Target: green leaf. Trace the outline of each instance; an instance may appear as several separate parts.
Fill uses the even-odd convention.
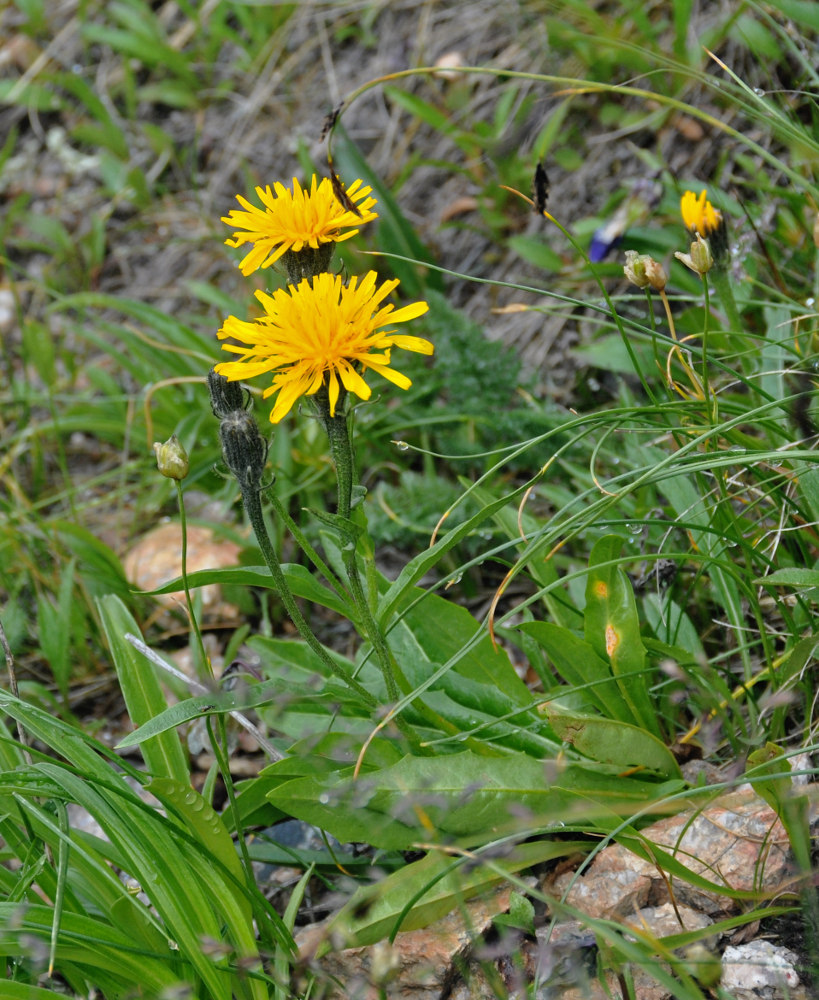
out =
[[[297,564],[282,564],[281,568],[287,582],[294,595],[334,611],[346,618],[350,618],[354,608],[340,597],[337,593],[318,582],[313,574],[307,567]],[[188,574],[188,583],[191,588],[213,584],[219,584],[225,586],[245,586],[276,590],[269,568],[265,566],[240,566],[197,571]],[[157,595],[174,592],[182,589],[182,578],[177,578],[148,593]]]
[[[101,919],[83,914],[64,913],[62,930],[57,949],[57,968],[64,963],[83,969],[90,980],[99,983],[102,978],[117,991],[128,992],[136,982],[149,994],[156,996],[178,985],[179,977],[169,955],[157,958],[134,946],[134,942],[118,929]],[[32,937],[48,945],[54,911],[51,906],[1,902],[0,907],[0,947],[4,954],[20,954],[21,938]],[[40,990],[28,993],[9,990],[9,986],[22,989],[21,984],[6,984],[1,991],[3,996],[30,998],[34,1000],[55,996],[50,991]]]
[[[328,938],[342,941],[344,947],[362,947],[402,932],[425,927],[441,918],[468,899],[501,882],[505,873],[514,873],[552,859],[588,849],[588,843],[569,841],[560,842],[542,840],[510,846],[508,854],[481,864],[481,858],[453,857],[433,851],[373,884],[359,888],[330,922],[327,931]],[[320,950],[319,955],[331,949],[329,943]]]
[[[800,567],[786,567],[777,570],[767,575],[754,580],[754,584],[769,586],[788,586],[802,589],[815,588],[819,587],[819,569]]]
[[[140,744],[192,720],[207,716],[270,706],[278,712],[293,711],[302,701],[330,703],[353,714],[365,711],[358,696],[328,672],[328,668],[303,642],[294,640],[276,640],[254,637],[249,643],[263,658],[264,669],[274,677],[270,681],[240,685],[230,690],[217,690],[183,700],[160,712],[120,741],[117,749]],[[328,649],[329,654],[347,671],[352,673],[355,668],[348,660]],[[373,682],[378,680],[376,670],[372,665],[364,676],[372,675]],[[368,712],[361,722],[366,727],[370,726]],[[321,687],[316,688],[316,678],[323,678]],[[325,708],[323,717],[326,721],[330,716]],[[274,724],[280,719],[276,713]]]
[[[234,843],[220,817],[203,797],[191,787],[190,783],[181,783],[169,778],[160,777],[152,780],[145,788],[153,794],[181,821],[182,828],[195,837],[207,853],[217,859],[237,880],[242,881],[244,874]],[[250,920],[250,906],[247,906],[247,916]]]
[[[331,529],[340,545],[341,550],[347,552],[354,550],[357,542],[365,529],[359,524],[350,518],[334,513],[312,508],[307,508],[308,512],[314,517]]]
[[[377,616],[383,627],[388,627],[397,607],[404,599],[409,590],[420,581],[423,576],[439,562],[444,555],[483,522],[502,509],[516,497],[523,493],[529,484],[525,484],[512,493],[485,505],[473,516],[447,533],[431,547],[421,552],[406,564],[396,579],[379,601]]]
[[[814,31],[819,31],[819,11],[814,0],[773,0],[772,6],[778,9],[786,18]]]
[[[670,778],[681,778],[681,772],[674,756],[659,739],[639,727],[619,721],[576,713],[563,708],[554,702],[546,702],[542,708],[557,736],[584,755],[600,762],[614,764],[624,768],[644,768]]]
[[[140,634],[137,624],[120,599],[113,594],[96,601],[99,613],[131,720],[140,728],[167,710],[167,703],[154,671],[155,667],[124,638],[126,634]],[[185,753],[176,733],[161,729],[141,748],[149,772],[154,776],[171,778],[183,783],[189,783],[190,775]]]
[[[508,246],[522,259],[545,271],[554,272],[559,272],[563,263],[559,254],[546,244],[543,238],[532,236],[519,235],[510,237],[507,242]]]
[[[108,594],[117,594],[124,598],[130,596],[130,588],[121,565],[114,552],[103,542],[81,525],[65,520],[57,520],[52,524],[62,544],[76,557],[79,575],[87,592],[93,597],[102,597]],[[85,411],[84,418],[86,427],[88,423],[88,415]]]
[[[645,648],[642,641],[636,604],[631,584],[623,570],[615,563],[622,547],[622,539],[616,536],[605,536],[594,545],[589,560],[589,573],[586,589],[585,638],[600,657],[608,660],[622,696],[632,713],[632,722],[659,736],[660,730],[655,708],[652,704],[645,678],[646,666]]]
[[[181,955],[194,966],[215,1000],[229,1000],[232,995],[232,977],[225,963],[215,962],[202,951],[202,939],[224,940],[225,936],[239,946],[244,954],[253,955],[256,947],[253,936],[217,866],[196,846],[189,844],[175,823],[141,802],[132,803],[104,788],[94,786],[57,764],[43,763],[39,768],[60,785],[68,797],[86,809],[97,821],[114,846],[121,852],[124,869],[137,880],[164,922]]]
[[[613,677],[609,662],[598,655],[590,644],[569,629],[549,622],[524,622],[517,628],[534,638],[548,654],[561,677],[607,717],[626,722],[633,722],[633,714],[620,692],[616,681]]]
[[[644,596],[643,605],[648,623],[660,640],[679,648],[694,662],[705,662],[707,658],[697,629],[688,615],[670,596],[652,591]],[[648,640],[644,640],[647,650],[652,651]]]
[[[481,626],[466,608],[435,594],[412,588],[405,591],[395,609],[400,613],[404,609],[401,620],[389,630],[388,640],[400,662],[410,664],[416,646],[422,650],[426,659],[436,664],[446,663],[471,641]],[[518,705],[532,705],[532,695],[515,671],[506,652],[493,646],[490,636],[486,635],[460,658],[453,669],[457,674],[497,690]],[[508,710],[505,703],[499,712]]]
[[[561,765],[552,761],[542,762],[523,754],[495,758],[467,752],[434,758],[405,757],[395,765],[355,778],[352,767],[327,775],[301,777],[272,788],[268,797],[274,805],[293,816],[322,827],[342,842],[363,840],[380,848],[402,849],[431,837],[459,837],[474,845],[513,829],[520,830],[530,822],[538,826],[579,821],[593,828],[597,820],[606,824],[621,811],[627,814],[666,791],[665,787],[633,777],[621,778],[604,765]]]
[[[281,687],[274,684],[256,684],[228,691],[214,691],[179,702],[153,716],[118,743],[116,749],[143,744],[157,738],[173,729],[194,719],[257,707],[273,700],[281,693]],[[178,739],[174,734],[173,738],[178,745]]]
[[[44,594],[37,597],[37,620],[39,640],[42,654],[49,664],[63,698],[67,702],[72,663],[72,615],[75,560],[71,559],[64,570],[60,584],[56,607]]]
[[[414,94],[394,86],[384,86],[384,95],[402,108],[440,132],[447,135],[453,135],[457,133],[458,129],[443,112],[433,105]]]
[[[43,988],[18,982],[7,981],[6,985],[3,989],[3,993],[6,1000],[54,1000],[54,998],[60,998],[60,1000],[65,1000],[65,993],[61,990],[58,992]]]

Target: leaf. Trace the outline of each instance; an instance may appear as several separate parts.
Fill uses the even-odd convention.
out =
[[[132,940],[105,921],[93,916],[66,912],[63,916],[63,934],[58,942],[57,957],[58,966],[64,962],[84,970],[89,979],[98,983],[103,977],[124,994],[137,982],[148,994],[156,996],[178,985],[179,977],[168,955],[157,957],[142,953],[134,953]],[[22,938],[33,937],[47,945],[53,917],[52,906],[1,902],[0,907],[0,947],[4,954],[20,954]],[[49,991],[27,987],[31,992],[16,992],[23,984],[6,983],[1,992],[4,997],[19,997],[32,1000],[55,996]]]
[[[92,597],[103,597],[108,594],[117,594],[125,598],[130,595],[130,588],[121,565],[113,551],[103,542],[82,526],[69,521],[59,520],[53,522],[53,526],[61,541],[77,559],[77,566],[85,588]],[[88,423],[87,411],[84,415],[85,427]]]
[[[187,783],[181,783],[168,778],[155,778],[145,787],[153,794],[180,820],[183,829],[195,836],[206,852],[218,860],[239,882],[243,880],[244,874],[235,846],[221,818],[203,797]],[[248,905],[247,915],[250,920],[250,909]]]
[[[58,992],[43,988],[19,982],[7,981],[6,985],[3,989],[4,997],[8,1000],[54,1000],[54,998],[60,998],[60,1000],[65,1000],[65,993],[61,990]]]
[[[331,512],[323,511],[313,508],[307,508],[308,513],[331,529],[340,545],[340,549],[345,552],[350,552],[354,550],[358,540],[364,532],[365,528],[350,518]]]
[[[127,633],[139,634],[139,628],[121,600],[112,594],[95,602],[111,652],[130,718],[140,728],[167,711],[167,704],[152,665],[124,638]],[[158,729],[151,739],[142,747],[142,753],[149,771],[153,776],[172,778],[180,782],[189,783],[190,775],[185,753],[176,733],[167,731],[167,727]]]
[[[698,631],[688,615],[670,596],[652,591],[644,596],[643,605],[648,623],[658,637],[668,643],[681,648],[693,662],[705,662],[707,658]],[[647,649],[651,651],[648,641],[644,640]]]
[[[405,591],[395,611],[405,610],[400,621],[388,632],[388,640],[400,661],[410,659],[414,643],[421,648],[427,660],[436,664],[446,663],[471,641],[481,626],[466,608],[435,594],[413,588]],[[493,646],[490,637],[486,635],[460,658],[453,668],[454,673],[496,689],[519,706],[532,704],[532,695],[515,671],[506,652]],[[508,710],[505,703],[499,712]]]
[[[359,696],[329,672],[327,667],[303,642],[295,640],[272,640],[256,636],[248,644],[260,653],[268,673],[274,678],[263,683],[241,684],[230,690],[216,690],[181,701],[159,713],[120,741],[116,749],[137,745],[190,721],[201,717],[270,706],[278,712],[294,710],[303,702],[330,702],[351,714],[365,711]],[[355,669],[349,660],[328,649],[328,653],[346,671],[351,672]],[[363,724],[370,727],[368,711]],[[376,669],[371,666],[369,672],[375,677]],[[326,710],[323,717],[330,718]]]
[[[47,597],[40,595],[37,600],[37,621],[40,646],[42,654],[49,664],[63,699],[67,704],[72,661],[71,650],[72,628],[72,600],[74,583],[75,559],[71,559],[65,568],[60,583],[56,607]]]
[[[402,932],[425,927],[446,915],[464,901],[501,882],[505,873],[513,873],[553,859],[589,849],[585,842],[540,840],[529,843],[510,845],[506,856],[491,856],[491,864],[481,863],[480,855],[476,858],[459,857],[433,851],[373,884],[359,888],[330,922],[327,929],[327,940],[340,940],[344,947],[362,947]],[[318,957],[330,950],[329,943],[320,947]]]
[[[472,844],[484,842],[511,828],[518,831],[529,823],[539,825],[580,821],[592,828],[597,820],[607,823],[622,810],[627,814],[667,790],[664,786],[632,777],[620,778],[604,765],[560,765],[553,761],[542,762],[521,753],[503,757],[489,757],[466,752],[440,758],[405,757],[395,765],[354,779],[352,767],[326,775],[300,777],[272,788],[268,796],[274,805],[293,816],[326,829],[341,842],[361,840],[386,849],[401,849],[431,837],[459,837]]]
[[[354,617],[354,608],[334,591],[318,582],[313,574],[307,567],[297,564],[282,564],[281,568],[289,587],[294,595],[334,611],[346,618]],[[269,568],[265,566],[240,566],[196,571],[188,574],[188,583],[191,588],[213,584],[219,584],[225,586],[240,586],[255,587],[276,590]],[[177,578],[152,591],[145,592],[154,596],[182,590],[182,578]]]
[[[607,717],[626,722],[633,722],[633,713],[621,695],[616,681],[613,677],[609,663],[598,655],[590,644],[569,629],[549,622],[524,622],[517,627],[524,633],[531,636],[545,649],[561,677]]]
[[[645,679],[646,661],[635,600],[631,584],[623,570],[615,564],[622,546],[622,539],[616,536],[605,536],[595,544],[590,555],[586,590],[585,633],[586,639],[600,657],[608,659],[622,696],[632,713],[634,723],[659,736],[660,729]]]
[[[280,685],[272,684],[256,684],[227,691],[214,691],[179,702],[151,717],[142,725],[122,739],[114,749],[119,749],[142,744],[157,738],[175,728],[194,719],[257,707],[273,700],[282,693]],[[179,743],[178,739],[174,734],[173,738]]]
[[[681,778],[681,772],[674,756],[659,739],[639,727],[626,723],[569,711],[552,702],[547,702],[541,707],[558,737],[589,758],[605,763],[615,764],[623,768],[644,768],[670,778]]]
[[[772,573],[754,580],[754,584],[768,586],[788,586],[802,589],[815,588],[819,587],[819,569],[800,567],[786,567],[777,570]]]

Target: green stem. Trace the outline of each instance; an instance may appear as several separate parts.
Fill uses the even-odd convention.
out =
[[[335,416],[330,416],[328,412],[323,422],[329,439],[331,455],[336,469],[337,481],[337,514],[342,517],[349,518],[351,513],[353,476],[353,454],[347,417],[346,413],[337,412]]]
[[[213,677],[213,670],[205,649],[202,634],[196,616],[188,583],[187,568],[187,531],[186,514],[181,480],[175,479],[180,517],[182,540],[181,565],[181,573],[187,608],[192,629],[196,638],[199,656],[198,673],[200,678]]]
[[[388,697],[391,702],[397,701],[399,693],[395,678],[394,661],[384,635],[373,615],[361,582],[356,559],[356,552],[354,548],[343,553],[352,596],[363,624],[366,635],[374,650],[386,684]],[[349,519],[352,506],[352,491],[354,476],[354,458],[347,414],[337,410],[335,417],[326,412],[323,421],[329,438],[331,454],[336,468],[338,493],[337,514]]]
[[[281,519],[299,546],[316,568],[325,578],[342,600],[348,601],[350,596],[336,576],[319,555],[284,507],[274,490],[270,488],[267,493],[277,517]]]
[[[395,662],[386,640],[371,611],[362,584],[353,553],[351,558],[346,562],[352,595],[362,619],[365,632],[375,652],[384,677],[389,701],[395,703],[398,699],[399,693],[395,678]],[[405,694],[409,693],[409,686],[406,684]]]
[[[338,401],[335,415],[331,415],[326,390],[322,389],[316,396],[316,409],[328,436],[331,454],[337,473],[337,514],[349,520],[352,509],[352,493],[354,481],[354,455],[347,414],[344,410],[344,395]],[[409,694],[410,688],[390,650],[384,634],[373,614],[362,585],[357,563],[355,546],[342,552],[352,597],[357,609],[365,637],[371,644],[384,679],[389,701],[394,703],[400,697],[395,675],[401,680],[404,694]],[[402,715],[397,715],[394,722],[412,745],[417,745],[417,736]]]
[[[252,486],[242,487],[243,503],[266,564],[270,570],[274,585],[290,618],[297,630],[309,647],[332,673],[355,691],[370,708],[375,708],[377,704],[376,699],[354,678],[347,673],[333,660],[314,634],[303,617],[282,572],[278,556],[270,540],[262,511],[260,491]]]

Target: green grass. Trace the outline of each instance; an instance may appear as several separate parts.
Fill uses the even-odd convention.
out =
[[[597,938],[601,965],[630,997],[632,969],[641,966],[680,1000],[710,996],[689,953],[673,951],[711,934],[629,938],[616,923],[573,913],[522,878],[532,868],[616,841],[644,857],[643,827],[667,812],[700,807],[747,776],[782,819],[807,886],[813,874],[806,796],[791,790],[788,759],[819,744],[814,704],[819,503],[815,377],[819,363],[815,47],[819,26],[814,4],[795,0],[723,6],[692,33],[692,4],[520,3],[521,29],[550,41],[543,67],[469,66],[453,81],[412,69],[352,88],[330,139],[334,165],[346,183],[361,175],[377,194],[380,222],[341,249],[346,274],[372,267],[401,279],[400,299],[431,304],[412,330],[436,343],[435,357],[398,364],[414,381],[405,393],[383,383],[353,419],[357,471],[368,495],[345,517],[337,517],[333,465],[321,422],[295,410],[272,434],[264,498],[284,580],[319,639],[314,647],[293,637],[264,545],[245,534],[235,481],[226,475],[203,376],[220,355],[214,334],[228,313],[246,317],[256,279],[240,280],[218,218],[234,203],[213,123],[239,148],[229,167],[244,178],[241,192],[317,168],[299,120],[281,178],[266,174],[252,116],[234,117],[272,72],[300,70],[296,5],[91,3],[70,12],[19,0],[1,14],[21,60],[0,84],[0,115],[10,128],[0,156],[0,286],[12,311],[2,336],[4,446],[0,462],[0,595],[20,695],[0,691],[0,943],[11,997],[55,996],[63,983],[74,995],[163,997],[183,985],[192,997],[309,998],[324,989],[319,971],[292,987],[293,933],[309,883],[345,893],[332,927],[352,943],[369,944],[430,922],[495,884],[511,883],[523,925],[533,904],[582,921]],[[207,500],[213,526],[242,539],[241,566],[190,574],[190,584],[242,588],[247,622],[212,636],[229,659],[254,657],[259,676],[169,704],[165,675],[125,639],[142,633],[162,662],[193,634],[183,615],[164,633],[125,578],[119,558],[129,543],[177,508],[173,486],[157,474],[150,445],[175,432],[192,457],[184,492]],[[553,320],[568,314],[587,332],[566,401],[545,398],[542,374],[452,302],[489,283],[490,299]],[[290,816],[313,823],[340,841],[371,844],[373,866],[334,846],[294,857],[304,874],[281,914],[255,884],[253,831]],[[690,244],[679,217],[679,194],[704,187],[727,219],[733,256],[702,279],[672,257]],[[345,128],[377,93],[408,143],[386,173],[373,167]],[[228,771],[230,713],[258,712],[281,759],[240,783]],[[474,211],[435,225],[405,209],[419,171],[474,195]],[[631,197],[634,172],[656,182],[658,194],[603,263],[588,261],[590,237]],[[328,45],[375,52],[386,12],[339,9]],[[669,271],[668,306],[622,280],[623,249],[654,255]],[[132,734],[113,737],[84,692],[116,674]],[[715,788],[687,784],[671,748],[682,740],[713,765],[740,764]],[[780,901],[800,912],[814,985],[819,947],[815,892],[797,887]],[[216,761],[195,793],[184,725],[205,722]],[[552,178],[551,217],[533,227],[525,197],[539,160]],[[762,891],[725,924],[725,932],[775,912]],[[462,272],[446,253],[448,240],[484,248]],[[79,830],[68,810],[80,805],[106,836]],[[671,854],[661,864],[677,883],[697,877]],[[62,39],[74,64],[37,56]],[[598,191],[583,200],[571,178],[579,170]],[[254,409],[267,435],[267,406],[255,386]],[[547,784],[542,761],[561,763]],[[614,151],[629,163],[620,180]]]

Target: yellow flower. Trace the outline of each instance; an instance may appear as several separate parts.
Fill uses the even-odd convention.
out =
[[[684,224],[691,232],[696,232],[705,237],[719,228],[722,223],[722,213],[713,207],[706,197],[707,192],[704,188],[698,198],[692,191],[686,191],[681,200],[681,212]]]
[[[269,267],[289,250],[297,252],[308,246],[316,251],[321,244],[346,240],[358,232],[357,228],[341,233],[344,228],[361,225],[377,218],[377,213],[371,211],[377,200],[369,196],[372,188],[362,186],[361,180],[357,180],[346,190],[346,194],[359,211],[360,215],[346,209],[336,198],[331,181],[325,177],[319,184],[314,174],[309,192],[301,187],[297,179],[293,179],[293,192],[276,181],[273,192],[269,186],[254,189],[264,208],[257,208],[240,195],[236,198],[245,211],[234,210],[221,220],[234,228],[233,238],[225,241],[228,246],[239,247],[247,243],[254,244],[240,264],[241,272],[247,276],[259,268]]]
[[[245,345],[223,344],[223,348],[239,356],[241,360],[218,364],[214,371],[234,382],[273,372],[272,384],[263,391],[264,398],[278,392],[270,420],[277,424],[303,395],[314,395],[323,385],[327,387],[330,411],[334,417],[342,388],[368,400],[372,392],[362,377],[369,368],[405,390],[412,384],[408,378],[390,367],[390,350],[394,347],[430,355],[434,347],[429,341],[383,329],[388,324],[408,321],[426,313],[429,305],[420,301],[395,310],[392,304],[380,304],[400,283],[391,279],[376,287],[377,274],[371,270],[360,280],[354,276],[346,287],[339,276],[325,272],[270,294],[258,290],[256,295],[266,314],[251,323],[230,315],[218,333],[219,340],[231,337]]]

